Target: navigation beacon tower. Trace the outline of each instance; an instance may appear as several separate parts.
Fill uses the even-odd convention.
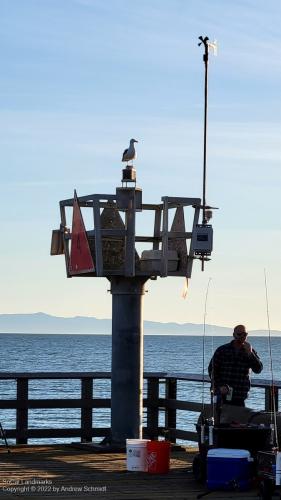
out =
[[[111,391],[111,444],[124,444],[126,438],[142,438],[143,383],[143,297],[147,280],[175,276],[191,277],[194,259],[208,260],[212,250],[212,227],[205,222],[199,225],[199,214],[202,207],[200,198],[164,196],[158,204],[142,204],[142,190],[136,186],[136,171],[132,166],[128,166],[122,170],[122,185],[116,188],[115,194],[94,194],[78,197],[74,191],[74,197],[60,202],[61,223],[59,229],[52,232],[51,255],[64,254],[67,277],[105,277],[110,281],[112,298],[112,368]],[[146,211],[150,211],[154,216],[154,223],[147,235],[136,235],[136,218]],[[92,215],[92,226],[86,229],[81,209],[89,211]],[[138,253],[136,245],[148,244],[151,248]],[[72,230],[66,216],[69,207],[72,211]],[[186,230],[185,217],[189,217],[190,229]],[[205,210],[205,218],[212,214]]]

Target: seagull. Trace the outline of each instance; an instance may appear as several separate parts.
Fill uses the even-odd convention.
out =
[[[127,162],[127,163],[132,160],[133,161],[136,157],[136,152],[134,147],[134,143],[138,143],[138,141],[134,139],[131,139],[130,142],[129,148],[124,150],[122,158],[122,162]]]

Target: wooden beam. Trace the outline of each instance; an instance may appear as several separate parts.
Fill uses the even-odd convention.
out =
[[[161,276],[164,277],[168,276],[168,197],[164,197],[162,198],[163,202],[163,220],[162,241],[162,250],[161,269]]]
[[[81,408],[83,407],[88,409],[93,408],[110,408],[110,398],[96,399],[75,399],[65,398],[43,399],[39,399],[29,399],[24,401],[20,401],[16,399],[6,399],[0,400],[0,409],[39,409],[48,408],[52,409],[57,408]]]
[[[95,239],[95,265],[96,275],[98,276],[102,276],[103,274],[103,262],[102,245],[101,230],[100,207],[99,202],[100,201],[95,198],[94,202],[93,211],[94,217]]]

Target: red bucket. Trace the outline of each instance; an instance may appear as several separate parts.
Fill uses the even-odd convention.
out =
[[[152,474],[163,474],[169,472],[170,456],[170,441],[148,441],[147,444],[147,454],[148,472]]]

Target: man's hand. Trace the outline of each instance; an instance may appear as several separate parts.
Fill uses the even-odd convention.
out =
[[[224,386],[226,385],[222,386],[219,388],[221,394],[223,395],[227,395],[229,391],[229,390],[228,386]]]
[[[247,353],[250,354],[252,351],[252,347],[250,343],[245,341],[243,345],[244,348]]]

